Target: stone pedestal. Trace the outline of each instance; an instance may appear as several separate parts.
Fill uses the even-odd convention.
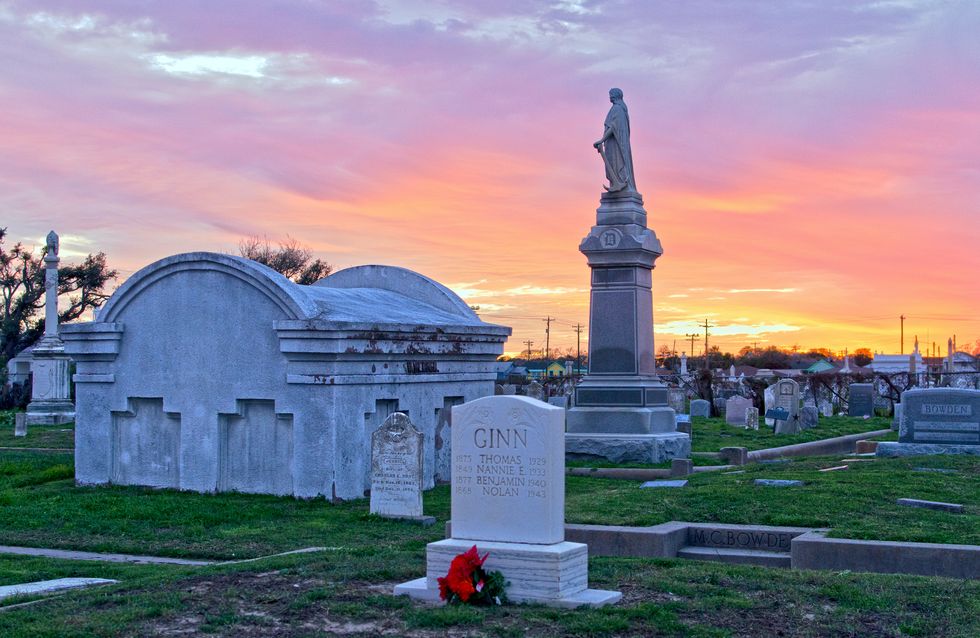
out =
[[[44,339],[33,348],[32,376],[32,401],[27,407],[27,425],[53,425],[71,422],[75,420],[75,409],[70,396],[70,359],[65,353],[60,339],[52,340]]]
[[[668,389],[655,374],[652,299],[652,270],[663,249],[653,230],[647,228],[642,196],[635,191],[602,194],[596,224],[580,244],[580,251],[586,255],[591,272],[589,373],[576,388],[567,417],[566,451],[571,458],[596,457],[621,462],[657,462],[690,456],[690,438],[676,431],[674,412],[668,405]]]
[[[52,425],[75,421],[75,412],[70,393],[70,360],[65,351],[64,344],[59,335],[58,292],[59,239],[55,232],[51,230],[46,239],[47,250],[44,257],[45,269],[45,329],[43,338],[32,349],[32,400],[27,409],[27,425]]]
[[[484,567],[487,571],[500,571],[505,574],[509,584],[506,590],[508,598],[514,602],[532,602],[555,607],[575,608],[583,605],[600,606],[617,602],[622,596],[620,592],[588,589],[588,546],[582,543],[564,542],[547,545],[482,541],[478,543],[456,539],[448,539],[427,545],[427,576],[398,585],[394,589],[395,595],[408,595],[414,598],[439,602],[438,578],[446,575],[452,559],[476,544],[481,552],[490,552]]]

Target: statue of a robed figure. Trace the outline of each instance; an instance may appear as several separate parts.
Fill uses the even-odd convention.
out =
[[[631,152],[629,115],[620,88],[608,91],[612,105],[605,120],[603,136],[593,145],[603,158],[608,183],[601,195],[595,223],[579,246],[591,271],[588,374],[574,387],[571,406],[566,413],[565,451],[567,458],[585,460],[601,458],[618,463],[626,462],[657,463],[690,456],[690,435],[678,430],[674,410],[669,406],[670,391],[656,372],[653,318],[653,269],[664,250],[653,229],[648,226],[642,195],[637,191]]]
[[[606,176],[610,184],[604,187],[608,192],[629,191],[637,191],[636,187],[630,143],[630,127],[628,110],[623,98],[622,89],[612,88],[609,92],[609,98],[612,105],[605,119],[603,136],[593,144],[604,161]]]

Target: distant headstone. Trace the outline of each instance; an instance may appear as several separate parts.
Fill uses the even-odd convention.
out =
[[[620,593],[588,589],[588,545],[564,541],[565,411],[528,397],[490,396],[453,407],[452,439],[453,461],[451,500],[451,538],[426,545],[427,576],[396,586],[394,593],[430,600],[438,600],[437,578],[445,575],[453,558],[476,544],[479,552],[490,552],[484,569],[501,571],[509,583],[506,593],[514,602],[533,602],[568,607],[583,605],[597,606],[618,601]]]
[[[900,456],[918,454],[980,454],[980,390],[949,388],[924,388],[905,391],[900,398],[902,406],[898,442],[880,442],[876,451],[877,456]]]
[[[874,395],[873,384],[869,383],[857,383],[849,385],[848,408],[848,416],[874,416]]]
[[[903,409],[901,403],[894,403],[894,415],[893,420],[891,425],[891,429],[897,431],[900,429],[900,425],[902,417],[902,413]]]
[[[775,407],[775,386],[769,386],[764,391],[764,405],[765,413],[767,413]],[[767,416],[765,422],[767,426],[772,426],[775,422]]]
[[[729,425],[742,426],[746,423],[746,410],[753,406],[752,401],[744,397],[736,395],[730,398],[726,402],[725,415],[726,421]],[[759,413],[756,410],[756,415]]]
[[[833,417],[833,407],[831,403],[825,401],[820,403],[819,407],[821,415],[825,417]]]
[[[759,410],[755,407],[750,407],[745,409],[745,422],[744,424],[746,429],[759,430]]]
[[[545,401],[545,394],[543,386],[536,381],[532,381],[526,388],[526,396],[541,401]]]
[[[551,405],[565,409],[568,407],[569,395],[561,395],[557,396],[549,397],[547,402]]]
[[[672,388],[668,390],[668,404],[677,414],[686,413],[687,409],[686,400],[686,393],[684,389],[680,388]]]
[[[27,435],[26,413],[22,412],[15,413],[15,420],[14,437],[23,437]]]
[[[690,415],[693,417],[710,417],[710,408],[711,404],[706,400],[700,399],[695,399],[690,402]]]
[[[790,434],[797,433],[801,430],[800,419],[800,392],[799,385],[794,379],[780,379],[774,386],[774,393],[775,407],[785,409],[788,413],[788,417],[784,420],[777,420],[775,424],[775,434]]]
[[[805,429],[815,428],[818,424],[819,411],[815,405],[804,405],[801,412],[801,427]]]
[[[370,512],[384,517],[423,520],[422,489],[423,477],[422,468],[423,434],[414,427],[407,415],[397,412],[390,415],[371,437],[371,479]]]
[[[784,487],[802,486],[804,483],[799,480],[771,479],[755,479],[753,484],[761,486]]]

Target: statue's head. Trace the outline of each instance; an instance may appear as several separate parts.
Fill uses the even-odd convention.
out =
[[[623,99],[623,93],[621,89],[617,88],[613,88],[609,90],[609,98],[611,102],[615,102],[615,101]]]

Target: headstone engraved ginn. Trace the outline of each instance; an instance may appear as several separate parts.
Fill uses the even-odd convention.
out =
[[[396,586],[394,593],[429,600],[439,600],[438,577],[445,576],[453,558],[476,545],[481,554],[490,552],[484,569],[501,571],[508,582],[507,597],[518,602],[536,602],[558,607],[597,606],[613,603],[622,598],[620,593],[588,589],[588,550],[585,544],[564,541],[564,409],[522,396],[491,396],[453,407],[452,537],[427,545],[427,576]]]

